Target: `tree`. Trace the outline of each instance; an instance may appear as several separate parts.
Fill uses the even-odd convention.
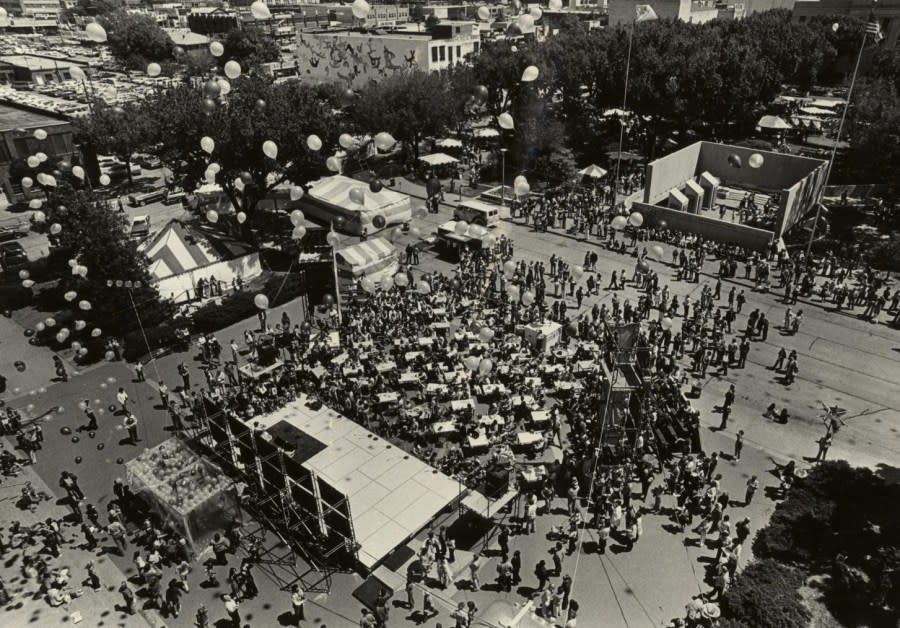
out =
[[[171,316],[172,310],[170,303],[161,301],[157,290],[150,283],[146,257],[138,251],[134,242],[129,240],[125,216],[117,211],[108,201],[100,198],[90,189],[73,187],[79,183],[75,178],[70,181],[59,181],[55,188],[44,188],[48,195],[46,206],[48,223],[58,223],[62,231],[55,237],[60,247],[69,251],[69,256],[88,269],[87,276],[63,275],[58,288],[61,293],[71,290],[77,292],[77,299],[73,304],[85,299],[93,305],[90,311],[75,310],[77,316],[102,329],[106,334],[115,333],[123,334],[139,327],[131,299],[137,305],[143,325],[150,327]],[[108,287],[107,281],[140,281],[141,287],[132,289],[130,297],[127,290]]]
[[[102,16],[99,21],[107,32],[109,48],[113,55],[130,69],[145,69],[148,62],[154,61],[159,62],[171,58],[174,45],[167,33],[148,15],[128,13],[124,11],[115,11]]]
[[[241,64],[244,70],[248,70],[253,67],[263,63],[274,62],[280,60],[280,50],[274,39],[259,31],[236,28],[229,31],[225,38],[224,45],[226,54],[218,58],[218,63],[221,68],[228,60],[234,60]]]
[[[726,592],[722,605],[723,615],[741,625],[758,628],[795,628],[807,625],[810,615],[798,591],[805,579],[802,571],[780,563],[774,560],[756,560],[743,570],[737,580],[736,584]]]
[[[273,188],[285,182],[301,185],[326,173],[325,162],[337,135],[336,92],[331,86],[312,86],[293,81],[276,84],[262,76],[245,75],[232,82],[232,92],[219,99],[207,98],[201,90],[186,84],[153,95],[144,102],[142,114],[150,120],[152,131],[150,135],[154,153],[170,166],[176,179],[190,192],[200,184],[209,165],[214,162],[220,167],[216,180],[237,211],[244,212],[249,218],[242,226],[244,238],[253,241],[251,226],[259,201],[267,197]],[[318,152],[308,149],[306,138],[311,134],[319,135],[325,146]],[[278,147],[277,159],[270,159],[262,152],[265,141],[273,141]],[[205,135],[216,142],[212,155],[201,150],[200,142]]]
[[[76,138],[79,143],[91,145],[92,153],[114,155],[126,165],[129,183],[133,183],[131,168],[133,154],[147,147],[151,134],[151,120],[146,114],[142,106],[134,103],[126,103],[121,106],[110,106],[98,99],[93,104],[90,115],[76,121]]]
[[[361,90],[347,112],[359,131],[370,133],[386,131],[403,144],[407,150],[412,152],[414,159],[418,160],[420,142],[423,137],[438,135],[455,126],[459,115],[459,108],[456,104],[460,94],[454,93],[449,82],[441,74],[416,71],[395,73],[379,83],[368,85]]]
[[[900,90],[890,77],[860,80],[854,92],[848,113],[844,139],[849,140],[850,144],[840,168],[841,179],[874,183],[884,182],[897,183],[897,170],[900,166]]]

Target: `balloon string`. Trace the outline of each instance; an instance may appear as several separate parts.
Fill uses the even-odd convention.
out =
[[[148,352],[151,357],[151,362],[158,382],[162,382],[156,361],[156,356],[151,348],[137,307],[133,298],[131,289],[128,289],[128,292],[140,330]]]

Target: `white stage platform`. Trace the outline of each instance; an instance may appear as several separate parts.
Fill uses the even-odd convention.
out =
[[[356,539],[361,547],[358,554],[360,563],[371,570],[394,549],[427,525],[439,511],[459,497],[459,486],[457,482],[324,405],[317,412],[305,406],[308,399],[304,396],[275,413],[254,417],[266,429],[283,420],[325,444],[326,448],[301,464],[348,497]]]

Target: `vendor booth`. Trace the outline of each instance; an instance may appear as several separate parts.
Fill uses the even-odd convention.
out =
[[[242,520],[238,498],[232,482],[219,468],[201,458],[177,438],[173,437],[146,451],[126,464],[126,478],[134,493],[145,501],[151,510],[176,528],[196,552],[204,547],[216,532],[221,531],[224,522]]]
[[[409,223],[412,219],[411,203],[409,196],[386,188],[374,193],[367,183],[341,175],[334,175],[310,183],[308,192],[304,199],[303,208],[307,216],[327,225],[333,225],[334,230],[355,235],[361,235],[364,229],[370,235],[390,225]]]
[[[149,272],[161,296],[179,302],[218,296],[230,290],[234,281],[238,279],[245,283],[263,273],[258,254],[244,243],[219,232],[172,220],[163,227],[155,236],[141,244],[139,249],[150,261]]]
[[[381,237],[375,237],[340,250],[336,252],[336,261],[339,280],[354,282],[366,277],[377,283],[386,277],[395,275],[399,268],[399,254],[393,244]]]
[[[562,331],[562,325],[552,321],[546,321],[542,323],[532,323],[523,327],[522,332],[524,341],[530,346],[535,347],[545,353],[551,350],[554,346],[560,342]]]

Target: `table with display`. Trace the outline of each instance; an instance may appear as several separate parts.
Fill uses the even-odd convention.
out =
[[[550,423],[551,419],[551,415],[549,411],[539,410],[533,410],[530,414],[530,421],[532,425],[537,427],[544,426]]]
[[[516,444],[523,448],[530,449],[538,449],[544,444],[544,435],[540,432],[529,431],[525,432],[518,432],[516,435]]]
[[[401,386],[418,385],[421,381],[421,375],[418,373],[407,371],[400,374],[399,383]]]
[[[238,369],[241,375],[256,380],[271,374],[283,366],[283,362],[279,360],[275,360],[272,364],[262,367],[255,363],[249,363],[242,366]]]
[[[378,401],[379,406],[382,406],[399,403],[400,399],[400,394],[396,392],[391,391],[391,392],[380,393],[376,395],[377,403]]]
[[[475,436],[469,435],[467,438],[467,443],[468,447],[473,453],[485,450],[490,448],[490,440],[484,431],[485,430],[478,430]]]

